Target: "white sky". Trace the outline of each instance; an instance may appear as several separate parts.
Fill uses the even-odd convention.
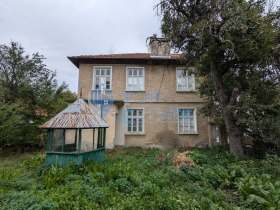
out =
[[[155,33],[160,35],[160,19],[153,8],[159,0],[0,0],[0,44],[9,44],[11,40],[19,42],[25,48],[26,52],[30,54],[38,52],[46,57],[45,63],[48,68],[57,72],[57,78],[59,82],[66,81],[72,91],[77,92],[78,78],[78,70],[67,58],[67,56],[78,55],[122,53],[148,52],[146,45],[146,38],[153,35]]]
[[[0,44],[8,44],[12,40],[21,43],[27,53],[31,54],[37,52],[43,55],[47,58],[45,62],[48,68],[57,72],[57,78],[59,82],[65,81],[69,86],[72,91],[77,92],[78,78],[78,70],[67,58],[67,56],[79,55],[102,54],[121,53],[148,52],[146,45],[146,38],[155,34],[161,35],[160,30],[160,19],[153,8],[160,0],[0,0]],[[277,0],[277,5],[280,5],[280,0]]]

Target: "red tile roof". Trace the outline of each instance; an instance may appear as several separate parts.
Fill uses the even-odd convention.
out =
[[[88,55],[74,56],[70,56],[73,58],[91,58],[108,59],[150,59],[150,53],[127,53],[125,54],[107,54],[101,55]],[[171,54],[171,59],[179,59],[182,55],[180,54]],[[167,58],[158,57],[160,59],[165,59]],[[152,58],[156,58],[157,57],[152,57]]]

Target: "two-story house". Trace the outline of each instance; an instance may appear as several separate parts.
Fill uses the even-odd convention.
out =
[[[112,148],[115,146],[162,146],[166,147],[187,146],[195,146],[201,144],[208,144],[209,140],[209,129],[208,118],[199,114],[199,108],[203,105],[203,100],[200,96],[197,90],[199,82],[180,61],[180,54],[170,54],[169,43],[160,38],[152,37],[149,44],[149,53],[111,54],[104,55],[72,56],[67,58],[79,69],[79,74],[78,95],[89,102],[97,111],[101,109],[108,109],[102,114],[109,127],[107,133],[106,148]],[[106,100],[101,106],[97,99],[105,95]]]

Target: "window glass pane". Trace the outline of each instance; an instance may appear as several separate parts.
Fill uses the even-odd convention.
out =
[[[110,89],[110,77],[106,77],[106,89]]]
[[[97,77],[95,78],[96,84],[97,85],[99,85],[100,82],[99,77]]]
[[[192,116],[193,116],[193,110],[191,108],[189,111],[189,115]]]
[[[186,85],[187,79],[186,77],[182,77],[180,78],[180,82],[182,85]]]
[[[128,131],[131,131],[132,125],[132,121],[129,117],[128,122]]]
[[[142,76],[143,74],[143,69],[140,69],[139,71],[139,75]]]
[[[133,83],[133,81],[131,77],[129,77],[127,81],[128,81],[128,85],[132,85]]]
[[[95,80],[95,89],[99,89],[99,77],[96,77]]]
[[[180,76],[182,75],[182,70],[177,70],[177,75]]]
[[[142,116],[143,114],[143,110],[138,110],[138,116]]]
[[[106,77],[100,77],[99,80],[99,84],[105,86],[106,82]]]
[[[137,116],[137,110],[133,110],[133,116]]]
[[[133,71],[133,75],[136,76],[137,74],[137,69],[134,69]]]
[[[110,76],[110,71],[111,73],[110,69],[107,69],[106,71],[106,75]]]
[[[143,85],[143,77],[139,77],[138,79],[138,83],[139,85]]]
[[[105,75],[105,70],[103,69],[101,69],[101,75]]]
[[[186,120],[185,123],[184,127],[185,125],[184,130],[185,131],[189,131],[189,124]]]
[[[177,80],[178,85],[185,85],[186,83],[186,78],[184,77],[178,77]]]
[[[142,128],[142,119],[140,118],[138,122],[140,128],[141,126]]]
[[[100,75],[100,70],[98,69],[96,69],[96,75]]]
[[[179,125],[182,126],[183,126],[183,118],[181,116],[179,119]]]
[[[127,109],[128,116],[131,116],[132,115],[132,111],[134,110],[129,109],[128,111]]]
[[[192,75],[188,77],[188,89],[193,90],[194,88],[194,75]]]
[[[130,68],[128,71],[128,75],[132,76],[130,75],[132,75],[132,70]]]
[[[133,85],[137,85],[137,78],[133,78]]]
[[[182,133],[183,131],[183,126],[180,126],[179,128],[179,132]]]
[[[137,131],[136,119],[133,119],[133,131]]]
[[[133,86],[132,85],[128,85],[128,90],[133,90]]]
[[[182,116],[182,109],[179,109],[179,116]]]
[[[55,129],[53,133],[51,149],[52,151],[56,151],[60,152],[62,151],[63,137],[63,129]]]
[[[194,121],[192,117],[190,120],[190,126],[194,126]]]

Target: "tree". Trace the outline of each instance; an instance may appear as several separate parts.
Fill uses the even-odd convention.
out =
[[[45,120],[57,113],[67,106],[65,99],[71,99],[76,98],[76,95],[70,92],[65,82],[63,82],[60,86],[55,78],[55,73],[48,69],[43,62],[45,58],[37,53],[30,55],[26,54],[23,47],[18,42],[11,42],[10,45],[0,45],[0,108],[1,112],[0,135],[0,148],[15,147],[20,149],[30,147],[30,146],[35,147],[41,146],[45,143],[41,140],[42,130],[38,128]]]
[[[162,15],[162,31],[165,36],[171,40],[173,46],[177,51],[181,51],[185,54],[184,59],[186,66],[195,66],[195,73],[199,76],[206,77],[201,86],[201,93],[208,96],[212,108],[214,107],[220,118],[225,125],[229,141],[230,151],[241,157],[244,155],[241,140],[245,130],[250,131],[250,126],[244,121],[240,121],[240,116],[246,119],[246,114],[255,117],[260,113],[259,117],[276,109],[279,99],[279,93],[275,88],[276,81],[275,74],[271,69],[275,59],[273,55],[277,49],[278,44],[276,23],[279,18],[279,13],[275,13],[265,14],[265,1],[245,0],[235,0],[231,1],[221,0],[161,0],[157,7]],[[244,105],[254,105],[263,104],[263,107],[251,107]],[[273,99],[273,107],[269,107],[269,99]],[[266,97],[261,98],[261,95],[269,93],[270,98]],[[253,118],[258,122],[260,120]],[[258,88],[260,84],[262,88]],[[269,90],[266,92],[267,86]]]

